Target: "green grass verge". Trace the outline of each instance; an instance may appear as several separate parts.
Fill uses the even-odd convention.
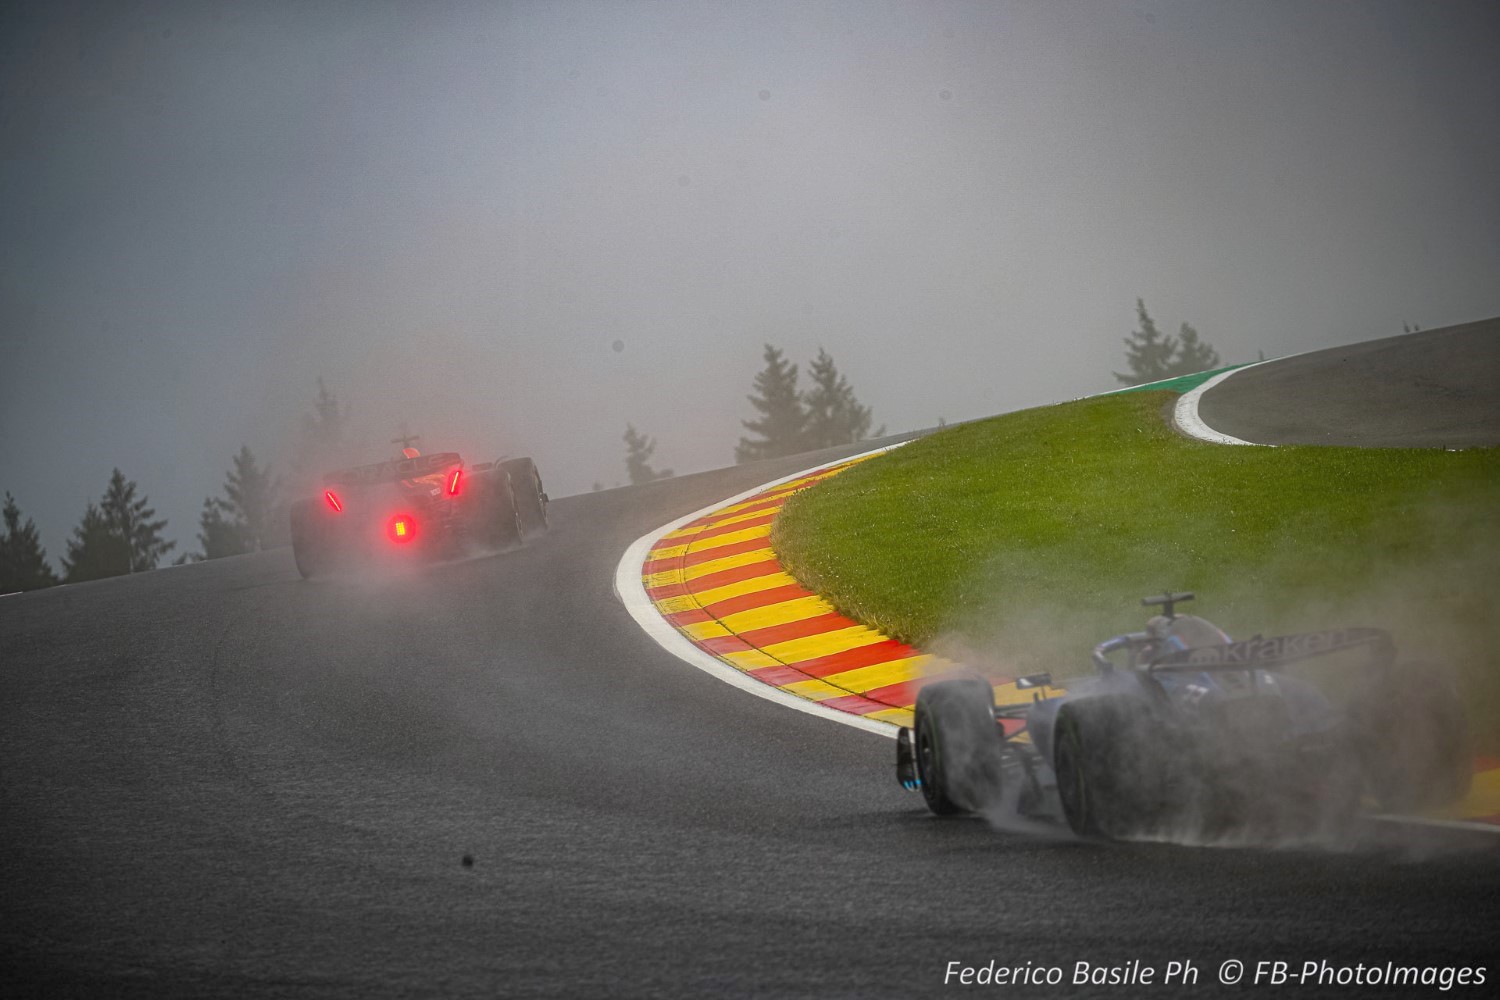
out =
[[[798,581],[829,598],[840,610],[897,638],[1009,673],[1051,670],[1060,678],[1087,672],[1091,643],[1144,623],[1139,597],[1169,588],[1197,591],[1196,611],[1238,636],[1367,623],[1395,630],[1405,658],[1449,660],[1460,669],[1482,747],[1500,747],[1500,451],[1482,450],[1227,447],[1184,439],[1164,419],[1176,394],[1154,391],[1095,398],[1016,413],[947,429],[867,462],[791,499],[776,522],[772,545]]]

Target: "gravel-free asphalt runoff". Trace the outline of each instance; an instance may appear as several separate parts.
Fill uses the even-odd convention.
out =
[[[0,988],[4,996],[908,996],[942,992],[946,963],[1064,966],[1193,960],[1202,971],[1192,996],[1216,992],[1217,968],[1227,960],[1485,966],[1499,976],[1500,858],[1488,839],[1388,830],[1352,850],[1106,845],[994,830],[982,820],[939,821],[893,783],[891,741],[747,696],[667,654],[635,626],[610,590],[616,563],[629,542],[685,512],[840,454],[829,452],[558,500],[551,535],[518,552],[374,579],[303,583],[285,550],[0,599]],[[1268,392],[1310,373],[1327,400],[1371,376],[1341,358],[1373,357],[1388,372],[1433,368],[1422,338],[1270,363],[1229,380],[1204,399],[1203,416],[1215,428],[1253,440],[1264,426],[1215,408],[1216,394],[1256,384]],[[1476,338],[1451,375],[1461,380],[1495,359],[1494,336]],[[1408,390],[1398,405],[1417,415],[1454,398],[1439,380],[1433,395]],[[1035,995],[1120,995],[1118,986],[1021,989]]]

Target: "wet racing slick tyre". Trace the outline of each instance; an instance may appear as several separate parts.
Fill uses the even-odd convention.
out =
[[[489,543],[497,548],[507,548],[523,544],[525,534],[522,516],[509,475],[504,468],[496,468],[491,481],[491,506],[489,526]]]
[[[548,530],[547,506],[548,499],[543,487],[541,478],[532,458],[524,457],[500,463],[509,475],[513,494],[524,532],[530,535]]]
[[[290,509],[291,536],[294,559],[300,575],[305,579],[328,574],[335,568],[333,545],[321,524],[322,518],[316,500],[302,499],[293,503]]]
[[[1121,840],[1141,833],[1159,823],[1167,811],[1167,775],[1181,772],[1162,770],[1166,761],[1156,716],[1145,699],[1123,695],[1106,695],[1068,703],[1059,712],[1053,735],[1053,760],[1059,797],[1067,823],[1077,836]]]
[[[994,717],[993,688],[983,678],[966,678],[931,684],[920,689],[915,710],[914,752],[921,791],[930,810],[939,816],[983,810],[999,804],[1002,790],[1003,735]]]
[[[1451,804],[1468,794],[1472,776],[1472,752],[1467,721],[1453,670],[1444,664],[1397,664],[1383,683],[1360,696],[1351,707],[1357,734],[1358,750],[1370,791],[1384,811],[1409,812]]]

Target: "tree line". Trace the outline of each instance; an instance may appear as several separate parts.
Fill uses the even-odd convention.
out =
[[[147,497],[139,492],[138,485],[115,467],[98,503],[90,502],[67,544],[67,554],[60,559],[63,570],[61,578],[51,569],[32,520],[21,521],[21,512],[13,497],[7,491],[3,513],[5,532],[0,539],[0,593],[43,588],[62,582],[73,583],[154,569],[176,543],[161,536],[167,520],[158,518]]]
[[[5,532],[0,538],[0,594],[152,570],[177,546],[163,537],[168,521],[159,517],[138,484],[116,468],[99,502],[89,504],[68,542],[60,576],[52,570],[32,520],[24,520],[15,499],[7,493],[4,514]],[[741,437],[734,451],[739,463],[856,442],[870,436],[872,411],[861,403],[829,353],[821,349],[808,367],[809,387],[799,386],[799,369],[777,346],[764,345],[764,368],[755,376],[749,401],[758,416],[741,422],[750,435]],[[289,492],[287,483],[244,444],[232,457],[220,494],[204,498],[198,521],[198,550],[180,555],[175,564],[249,553],[287,543]],[[343,460],[349,444],[349,410],[319,377],[311,411],[304,415],[293,472],[294,486],[310,488],[315,477]],[[626,474],[633,485],[671,477],[674,470],[654,467],[657,440],[628,424],[624,434]]]
[[[741,437],[734,451],[737,463],[796,454],[884,436],[884,425],[871,433],[872,409],[860,403],[851,386],[827,351],[821,348],[807,370],[811,385],[805,389],[799,387],[799,369],[780,348],[766,343],[763,352],[764,367],[754,376],[752,393],[747,397],[756,415],[741,422],[749,435]],[[1193,324],[1182,322],[1177,335],[1163,335],[1140,298],[1135,303],[1139,328],[1125,339],[1127,373],[1114,372],[1116,379],[1129,386],[1211,370],[1223,364],[1218,351],[1200,336]],[[640,484],[671,476],[671,470],[656,470],[651,464],[658,442],[630,424],[624,433],[626,471],[630,484]]]
[[[24,519],[15,498],[7,491],[3,511],[4,534],[0,534],[0,594],[129,574],[157,568],[163,558],[176,547],[176,542],[163,538],[168,520],[159,518],[137,483],[115,468],[99,501],[89,503],[67,543],[60,575],[52,569],[32,518]],[[198,551],[182,554],[176,564],[248,553],[287,543],[289,534],[287,485],[244,444],[231,460],[220,495],[205,497],[199,519]],[[319,377],[312,411],[304,416],[293,470],[297,486],[306,485],[343,456],[347,441],[349,412]]]
[[[884,425],[872,433],[872,409],[860,403],[846,377],[838,369],[833,357],[823,348],[808,366],[810,387],[801,389],[799,366],[789,360],[781,349],[768,343],[763,348],[764,367],[753,377],[752,392],[747,398],[757,416],[740,422],[750,436],[742,436],[735,448],[735,461],[741,463],[807,452],[882,436],[885,432]],[[672,476],[671,469],[657,471],[650,464],[658,443],[655,439],[638,431],[629,424],[623,437],[626,448],[626,472],[632,485]]]
[[[735,451],[737,464],[858,442],[885,433],[884,425],[871,434],[872,409],[859,403],[848,381],[838,370],[832,357],[822,348],[808,368],[811,385],[805,392],[798,388],[799,366],[788,361],[781,350],[768,343],[764,345],[764,367],[754,378],[754,392],[747,398],[759,416],[741,423],[753,436],[741,437]]]
[[[116,468],[98,502],[88,504],[66,547],[61,576],[52,570],[32,519],[24,519],[12,495],[5,493],[4,532],[0,537],[0,594],[153,569],[177,544],[162,537],[167,521],[158,517],[137,484]],[[746,431],[733,450],[737,464],[796,454],[883,436],[884,426],[872,431],[873,415],[823,348],[807,366],[808,387],[800,385],[801,370],[781,349],[767,342],[748,399],[755,416],[740,422]],[[178,563],[253,552],[287,543],[288,486],[244,444],[232,458],[220,495],[205,497],[198,523],[199,550],[179,556]],[[1136,302],[1138,328],[1124,339],[1127,373],[1113,373],[1122,384],[1135,385],[1210,370],[1222,364],[1219,353],[1186,321],[1175,335],[1163,335],[1140,298]],[[294,486],[310,486],[317,475],[343,460],[349,445],[349,410],[319,377],[311,411],[304,415],[293,470]],[[628,423],[623,438],[628,482],[637,485],[673,476],[673,470],[654,467],[657,440]]]

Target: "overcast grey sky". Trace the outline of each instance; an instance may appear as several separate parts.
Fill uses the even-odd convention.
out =
[[[879,3],[210,3],[8,3],[0,13],[0,482],[38,522],[54,562],[70,529],[117,464],[150,495],[183,549],[195,548],[196,515],[242,443],[282,464],[321,374],[381,441],[407,420],[431,448],[534,454],[556,496],[624,480],[622,433],[628,421],[659,439],[658,462],[682,472],[729,465],[765,340],[804,362],[824,345],[891,431],[984,415],[1109,389],[1139,295],[1168,330],[1188,319],[1233,362],[1500,314],[1500,4],[1478,3]]]

